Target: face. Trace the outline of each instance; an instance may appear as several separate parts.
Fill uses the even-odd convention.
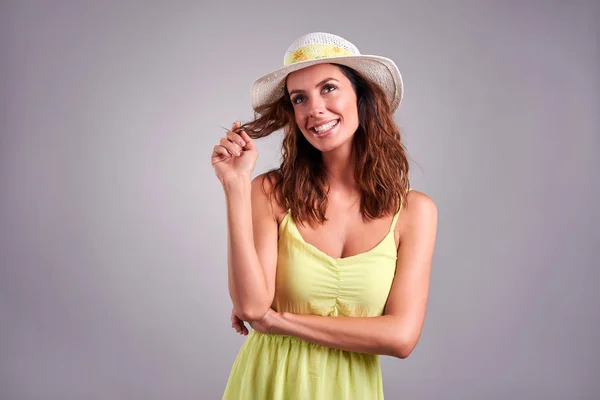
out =
[[[287,80],[287,87],[293,107],[297,124],[305,138],[316,148],[324,152],[330,151],[350,142],[359,125],[357,98],[352,84],[339,67],[331,64],[318,64],[289,74]]]

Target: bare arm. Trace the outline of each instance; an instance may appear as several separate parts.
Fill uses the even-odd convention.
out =
[[[386,355],[402,358],[407,358],[418,342],[423,326],[428,295],[430,272],[435,240],[437,223],[437,209],[432,200],[422,193],[411,191],[409,195],[409,208],[405,210],[406,224],[401,236],[401,242],[398,252],[397,267],[389,298],[383,316],[359,318],[353,317],[332,317],[284,313],[280,314],[270,310],[259,329],[264,326],[270,333],[289,335],[329,347],[348,351]]]
[[[275,285],[275,275],[277,260],[277,222],[272,210],[268,197],[263,191],[262,186],[264,175],[260,175],[251,182],[248,178],[244,178],[225,182],[224,187],[227,200],[228,252],[228,279],[230,296],[237,314],[244,320],[251,321],[261,319],[270,307],[273,301]]]
[[[228,283],[230,296],[237,314],[242,318],[249,321],[261,319],[270,308],[274,296],[275,274],[277,259],[277,222],[272,209],[268,194],[271,188],[268,181],[264,179],[264,174],[256,177],[251,183],[250,179],[258,154],[257,150],[252,140],[244,130],[239,131],[240,123],[236,122],[233,126],[214,148],[211,157],[212,164],[225,192],[227,209],[228,255]],[[265,193],[262,186],[265,180]]]

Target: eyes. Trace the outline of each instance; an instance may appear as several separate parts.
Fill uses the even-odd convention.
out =
[[[324,85],[322,89],[322,93],[325,94],[337,89],[338,88],[334,85],[329,83]],[[295,95],[291,100],[291,102],[295,105],[301,104],[305,99],[305,95]]]

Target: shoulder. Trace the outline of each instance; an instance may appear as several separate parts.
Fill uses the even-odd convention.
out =
[[[416,212],[437,212],[437,207],[434,201],[426,194],[422,192],[415,190],[410,190],[407,196],[407,204],[406,211],[411,208],[415,208],[421,211]]]
[[[425,225],[431,227],[435,227],[437,224],[437,205],[429,196],[422,192],[414,190],[411,190],[407,195],[407,202],[406,206],[401,213],[406,227],[415,226],[421,226]]]
[[[266,198],[270,197],[275,194],[274,192],[276,185],[276,183],[279,178],[278,171],[270,171],[257,175],[252,181],[252,190],[257,192],[257,195],[262,196]]]
[[[252,190],[256,190],[262,193],[263,195],[268,196],[271,194],[274,186],[274,178],[270,177],[268,172],[266,172],[256,176],[256,177],[252,179]]]
[[[253,202],[256,201],[264,204],[268,204],[270,207],[274,217],[278,220],[280,215],[286,211],[282,204],[279,203],[280,195],[274,192],[275,190],[277,178],[277,171],[270,171],[258,175],[253,179],[251,185]]]

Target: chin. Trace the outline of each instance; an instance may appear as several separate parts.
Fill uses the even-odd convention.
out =
[[[353,137],[351,135],[346,137],[337,137],[327,141],[323,141],[309,142],[312,146],[324,153],[333,151],[343,146],[352,141]]]

